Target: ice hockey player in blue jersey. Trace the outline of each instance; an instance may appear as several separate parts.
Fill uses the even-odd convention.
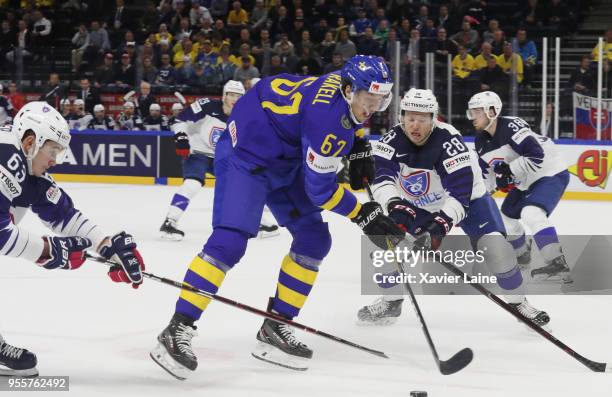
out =
[[[354,135],[374,112],[385,110],[391,99],[392,79],[383,59],[358,55],[348,60],[341,71],[317,77],[282,74],[262,79],[238,101],[228,121],[227,129],[217,144],[215,162],[216,181],[213,214],[213,230],[202,250],[190,264],[183,282],[211,293],[216,293],[226,274],[244,255],[248,240],[256,235],[263,208],[266,203],[275,217],[291,233],[293,240],[282,262],[275,294],[269,301],[268,309],[289,319],[296,317],[305,303],[317,276],[319,267],[331,248],[331,236],[326,223],[322,221],[321,211],[325,209],[349,218],[369,236],[390,236],[395,243],[406,235],[374,202],[361,204],[350,191],[336,183],[336,172],[342,157],[360,151],[351,164],[354,185],[363,184],[363,178],[373,180],[374,172],[369,143]],[[153,360],[178,379],[185,379],[197,368],[197,359],[190,344],[195,333],[194,322],[199,319],[210,299],[185,291],[180,294],[171,322],[158,337],[158,344],[151,353]],[[266,319],[257,333],[257,344],[253,356],[264,361],[298,370],[306,370],[313,351],[298,340],[292,327]],[[257,266],[269,266],[268,257]]]
[[[160,105],[157,103],[152,103],[149,107],[149,115],[144,117],[142,121],[145,130],[150,131],[170,131],[168,120],[166,116],[161,113],[162,110]]]
[[[508,193],[501,207],[502,216],[512,245],[524,259],[525,264],[529,262],[531,244],[528,244],[521,221],[526,224],[533,234],[533,238],[542,256],[546,262],[545,266],[532,270],[531,275],[536,280],[571,283],[572,279],[556,230],[548,218],[560,200],[569,182],[567,167],[554,143],[549,138],[534,133],[526,122],[520,118],[500,116],[502,103],[498,95],[490,91],[475,94],[468,103],[467,115],[478,132],[475,141],[476,150],[480,159],[479,162],[491,190],[498,189]]]
[[[505,238],[505,229],[497,206],[485,187],[476,156],[470,153],[460,133],[451,125],[437,120],[438,106],[437,100],[431,91],[413,88],[408,91],[400,103],[399,123],[384,135],[374,146],[373,150],[376,163],[376,177],[372,188],[375,200],[387,209],[389,216],[415,237],[427,230],[432,235],[432,248],[437,249],[441,241],[454,225],[461,227],[471,240],[474,250],[482,250],[489,271],[497,276],[498,285],[506,292],[506,300],[518,310],[537,324],[543,326],[549,322],[549,316],[544,312],[533,308],[526,299],[522,276],[513,249]],[[394,322],[401,313],[402,296],[387,293],[373,303],[359,310],[358,318],[361,324],[388,324]],[[399,287],[388,283],[380,286],[384,290]]]
[[[105,109],[104,105],[100,104],[96,104],[93,109],[94,115],[92,119],[89,122],[86,128],[92,130],[104,130],[106,131],[115,129],[115,120],[110,116],[105,114]]]
[[[48,169],[62,162],[71,139],[68,124],[59,112],[44,102],[30,102],[20,109],[11,128],[0,129],[0,255],[25,259],[45,269],[58,269],[73,270],[79,268],[84,262],[84,251],[90,247],[102,256],[120,264],[109,270],[109,277],[116,282],[125,282],[137,287],[142,283],[142,271],[144,264],[132,236],[123,231],[114,235],[108,234],[74,207],[73,202],[66,192],[57,185],[47,173]],[[35,356],[31,353],[6,344],[0,337],[0,375],[32,376],[37,374]],[[29,208],[55,235],[41,235],[17,226]]]

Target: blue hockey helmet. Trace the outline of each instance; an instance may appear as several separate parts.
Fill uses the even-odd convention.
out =
[[[384,99],[378,111],[385,111],[391,101],[392,95],[393,81],[389,69],[385,63],[384,59],[380,57],[361,55],[355,55],[345,63],[341,71],[341,76],[343,85],[350,84],[352,93],[356,93],[359,91],[364,90],[370,93],[382,95]],[[344,98],[350,103],[353,98]],[[345,95],[343,87],[343,96]]]

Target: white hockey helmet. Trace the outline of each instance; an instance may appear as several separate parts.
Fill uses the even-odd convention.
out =
[[[171,110],[174,111],[179,111],[184,109],[183,105],[179,102],[175,102],[172,106]]]
[[[105,108],[102,104],[96,104],[93,109],[94,113],[101,112],[102,112],[106,109]]]
[[[438,110],[439,112],[439,106],[436,98],[432,91],[428,89],[423,89],[411,88],[404,96],[400,102],[400,109],[399,120],[400,124],[403,124],[403,116],[404,112],[410,111],[414,112],[431,113],[433,121],[437,120]]]
[[[225,84],[223,88],[223,98],[225,98],[226,94],[230,92],[232,93],[236,93],[242,95],[244,95],[246,91],[245,90],[244,85],[239,81],[234,80],[230,80],[225,83]]]
[[[70,100],[67,98],[63,98],[65,99],[60,100],[60,109],[64,110],[63,109],[67,106],[70,106],[71,104]]]
[[[152,103],[149,107],[149,111],[160,111],[161,113],[161,107],[160,105],[156,103]]]
[[[83,99],[75,99],[74,101],[74,105],[77,106],[83,106],[84,108],[85,104],[85,103]]]
[[[471,97],[468,103],[468,108],[466,111],[466,115],[469,121],[475,118],[471,110],[474,109],[478,109],[482,108],[485,112],[485,114],[489,120],[493,121],[500,115],[502,108],[502,102],[499,96],[495,92],[489,91],[483,91],[485,92],[478,93]],[[489,116],[489,111],[492,107],[495,112],[494,116]]]
[[[28,161],[29,169],[32,170],[31,162],[45,142],[49,140],[55,142],[60,145],[63,149],[56,157],[56,163],[62,163],[69,145],[71,138],[69,127],[67,122],[59,112],[45,102],[41,101],[35,101],[28,103],[21,108],[14,119],[12,127],[12,132],[22,141],[27,131],[32,131],[35,135],[35,142],[30,151],[25,154]]]

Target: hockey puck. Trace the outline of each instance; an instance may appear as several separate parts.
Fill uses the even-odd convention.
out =
[[[410,397],[427,397],[427,392],[425,391],[411,391],[410,393]]]

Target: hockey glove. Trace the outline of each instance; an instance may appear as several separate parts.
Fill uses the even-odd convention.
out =
[[[390,201],[387,206],[387,210],[390,218],[404,231],[413,234],[413,230],[412,230],[417,218],[417,212],[420,209],[406,200],[397,198]]]
[[[134,289],[138,288],[143,281],[142,271],[145,270],[145,264],[137,248],[137,246],[132,236],[124,232],[121,232],[110,238],[108,243],[102,245],[99,252],[104,258],[115,261],[118,264],[110,268],[108,274],[112,281],[117,282],[131,283]]]
[[[498,189],[503,192],[509,192],[515,188],[514,177],[512,172],[508,163],[504,162],[500,162],[494,165],[494,170],[496,178],[496,184]]]
[[[381,205],[375,202],[367,202],[362,205],[360,210],[356,216],[351,220],[358,225],[374,244],[383,249],[387,249],[395,247],[405,236],[405,232],[390,218],[384,214]],[[388,238],[393,247],[387,245]]]
[[[359,190],[364,188],[364,178],[369,182],[373,182],[375,177],[375,167],[374,160],[372,156],[372,149],[368,140],[360,138],[356,138],[352,148],[348,156],[349,164],[349,175],[350,185],[353,190]]]
[[[47,269],[54,269],[59,268],[69,270],[77,269],[85,262],[84,252],[87,248],[91,247],[92,243],[89,239],[80,237],[51,237],[45,236],[43,239],[48,247],[48,256],[42,257],[36,263]]]
[[[177,155],[185,159],[189,156],[190,152],[190,145],[188,135],[184,132],[179,132],[174,135],[175,149]]]
[[[439,212],[431,213],[424,221],[420,227],[416,228],[415,232],[416,236],[428,232],[431,237],[431,249],[437,250],[441,244],[442,240],[450,231],[453,226],[453,220],[442,211]]]

